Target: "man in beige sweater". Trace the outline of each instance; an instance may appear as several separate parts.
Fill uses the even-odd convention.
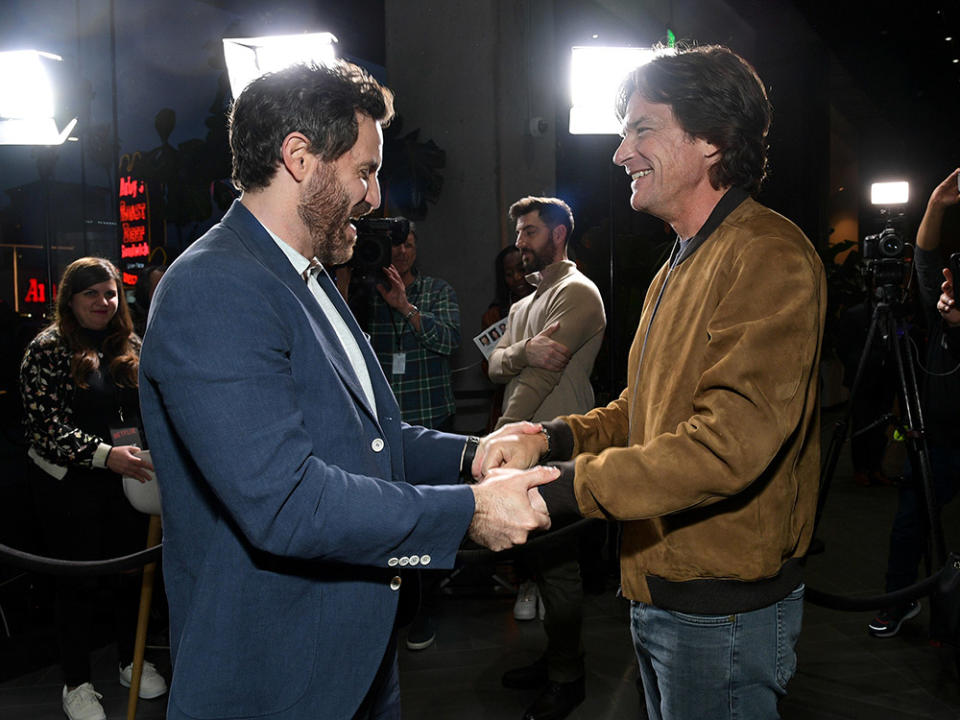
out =
[[[589,377],[605,330],[605,314],[598,288],[567,259],[566,247],[575,225],[570,207],[558,198],[526,197],[511,205],[508,216],[516,223],[517,241],[528,282],[537,290],[512,305],[506,330],[489,359],[489,376],[493,382],[506,384],[499,427],[518,420],[547,421],[559,415],[582,413],[592,408],[595,400]],[[581,635],[583,591],[575,537],[545,542],[542,550],[528,554],[545,610],[544,627],[549,641],[545,654],[534,664],[505,672],[502,683],[509,688],[546,687],[523,717],[534,720],[558,720],[571,712],[584,698],[584,665]]]

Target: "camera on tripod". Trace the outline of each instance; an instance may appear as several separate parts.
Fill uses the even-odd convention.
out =
[[[904,241],[898,227],[904,220],[903,209],[909,200],[909,185],[906,181],[875,182],[871,186],[871,204],[877,207],[885,222],[883,229],[877,234],[864,236],[861,246],[865,281],[876,297],[895,304],[904,301],[912,267],[912,245]]]
[[[863,249],[863,258],[867,261],[886,258],[895,259],[903,258],[906,245],[894,227],[888,225],[879,234],[864,236]]]
[[[912,245],[904,240],[890,218],[880,233],[864,236],[862,244],[862,254],[866,279],[870,285],[876,288],[889,287],[903,287],[909,279],[912,259]]]
[[[394,218],[361,218],[353,222],[358,232],[353,256],[348,263],[353,270],[354,277],[357,281],[369,284],[386,284],[386,277],[383,271],[392,262],[392,248],[404,243],[410,231],[410,222],[405,218],[398,217]]]

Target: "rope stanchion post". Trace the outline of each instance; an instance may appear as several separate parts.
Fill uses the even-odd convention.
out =
[[[146,637],[153,592],[156,562],[150,562],[144,566],[142,581],[131,678],[128,702],[127,720],[135,720],[145,652]],[[160,542],[162,534],[161,519],[159,515],[151,515],[148,528],[147,547],[152,548]]]

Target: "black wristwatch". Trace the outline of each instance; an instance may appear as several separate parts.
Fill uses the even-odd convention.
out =
[[[460,467],[460,477],[464,482],[473,483],[472,465],[476,455],[480,442],[480,438],[476,436],[468,436],[465,442],[461,458]]]

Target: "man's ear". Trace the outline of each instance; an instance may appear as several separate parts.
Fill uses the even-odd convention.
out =
[[[703,155],[708,162],[708,166],[711,167],[722,160],[722,153],[719,147],[702,139],[700,139],[702,146]]]
[[[281,156],[284,167],[297,182],[304,181],[312,165],[318,159],[310,151],[310,142],[301,132],[292,132],[284,138],[281,147]]]
[[[554,243],[559,243],[561,248],[565,247],[567,240],[567,229],[565,225],[559,223],[551,232],[551,238]]]

